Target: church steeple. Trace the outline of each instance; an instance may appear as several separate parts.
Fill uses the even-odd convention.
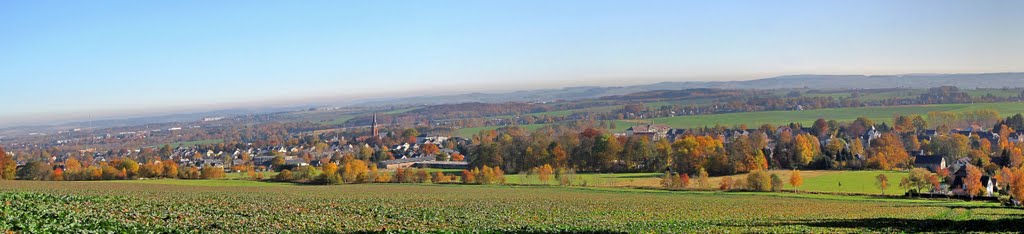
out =
[[[372,124],[371,122],[372,132],[372,136],[377,137],[379,134],[379,130],[377,122],[377,116],[375,111],[373,114]]]

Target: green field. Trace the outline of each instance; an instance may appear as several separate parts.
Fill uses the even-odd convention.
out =
[[[656,187],[658,184],[651,184],[650,181],[663,175],[660,173],[614,173],[603,174],[597,173],[582,173],[571,176],[573,184],[583,186],[614,187]],[[537,175],[517,174],[512,175],[506,175],[506,184],[531,185],[558,185],[558,181],[553,177],[547,182],[542,182]]]
[[[615,132],[623,132],[628,128],[638,123],[647,123],[666,124],[675,128],[688,128],[711,127],[718,125],[731,127],[742,124],[747,124],[748,128],[755,128],[763,124],[782,125],[796,122],[808,126],[820,117],[829,120],[851,122],[858,117],[867,117],[879,123],[883,122],[890,123],[895,114],[905,115],[918,114],[926,117],[927,113],[936,111],[959,112],[982,110],[995,110],[1004,116],[1008,116],[1024,112],[1024,102],[1006,102],[1004,103],[953,104],[877,107],[845,108],[822,109],[799,111],[780,111],[748,112],[721,114],[682,116],[636,120],[613,120],[616,124]],[[458,129],[456,136],[468,138],[482,130],[500,128],[499,125]],[[549,124],[520,125],[531,131]]]
[[[456,132],[456,136],[465,138],[469,138],[478,133],[482,130],[492,130],[500,128],[505,126],[486,126],[484,127],[480,127],[466,128],[458,129]],[[549,124],[532,124],[530,125],[520,125],[518,126],[524,128],[529,131],[533,131]]]
[[[1024,112],[1024,103],[1020,102],[1004,103],[954,104],[907,106],[873,107],[851,108],[822,109],[799,111],[783,111],[749,112],[722,114],[682,116],[641,120],[645,122],[650,121],[660,124],[666,124],[676,128],[691,128],[720,125],[729,126],[744,124],[753,129],[763,124],[770,124],[777,125],[788,124],[792,122],[801,123],[807,126],[819,118],[849,122],[861,116],[867,117],[877,122],[891,122],[894,114],[907,115],[914,114],[925,115],[929,112],[938,111],[961,112],[990,109],[998,111],[1002,115],[1006,116]]]
[[[907,190],[898,188],[899,181],[906,177],[907,172],[879,171],[844,171],[840,173],[832,173],[806,178],[803,185],[799,190],[811,191],[851,193],[874,194],[880,194],[881,190],[876,186],[875,179],[876,176],[884,173],[888,179],[889,186],[885,194],[894,195],[904,194]]]
[[[321,125],[341,125],[345,123],[347,121],[352,119],[356,116],[354,115],[342,115],[338,117],[330,120],[331,121],[320,122]]]
[[[150,232],[284,232],[510,232],[630,232],[634,233],[745,232],[951,232],[978,231],[1015,232],[1024,229],[1024,210],[998,207],[995,203],[887,198],[784,193],[712,192],[676,192],[636,189],[517,186],[375,184],[328,186],[249,186],[222,185],[220,181],[195,180],[189,184],[154,184],[142,182],[72,182],[0,181],[0,226],[0,230],[31,233],[74,233],[86,231],[127,233]]]
[[[185,147],[201,145],[204,145],[217,144],[225,141],[222,139],[207,139],[207,140],[185,141],[181,141],[168,144],[172,147],[185,146]],[[153,145],[150,147],[161,147],[165,144],[159,144],[157,145]]]

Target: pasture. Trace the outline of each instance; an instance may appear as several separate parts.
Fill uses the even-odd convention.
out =
[[[745,124],[752,129],[763,124],[782,125],[796,122],[808,126],[819,118],[844,122],[851,122],[861,116],[869,118],[877,122],[891,123],[894,115],[909,115],[914,114],[925,115],[929,112],[939,111],[958,112],[963,112],[988,109],[998,111],[1001,115],[1006,116],[1024,112],[1024,102],[1009,102],[1007,103],[953,104],[904,106],[871,107],[851,108],[821,109],[798,111],[780,111],[750,112],[704,115],[680,116],[639,120],[635,122],[653,122],[659,124],[665,124],[677,128],[687,128],[712,127],[717,125],[728,126],[734,126]]]
[[[80,232],[84,230],[119,232],[235,232],[254,233],[305,232],[492,232],[503,231],[536,232],[889,232],[961,232],[966,230],[1005,232],[1019,231],[1024,225],[1024,210],[999,207],[992,203],[939,200],[910,200],[906,199],[785,193],[707,192],[564,187],[396,184],[375,184],[324,186],[281,185],[277,186],[238,186],[230,185],[202,186],[206,181],[197,181],[193,184],[162,184],[119,182],[70,182],[0,181],[0,229],[21,232]]]

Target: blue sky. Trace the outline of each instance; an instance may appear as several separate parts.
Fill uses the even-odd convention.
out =
[[[137,113],[300,102],[325,98],[356,98],[401,95],[424,95],[582,85],[621,85],[666,81],[751,79],[777,75],[818,73],[825,74],[955,73],[1024,71],[1024,61],[1024,1],[523,1],[34,1],[0,1],[0,125]]]

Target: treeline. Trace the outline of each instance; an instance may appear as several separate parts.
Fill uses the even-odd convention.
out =
[[[170,161],[146,163],[142,164],[128,158],[93,164],[83,164],[76,159],[72,158],[65,161],[61,166],[40,161],[30,161],[16,171],[16,177],[6,177],[2,179],[45,180],[61,181],[112,180],[119,180],[148,178],[152,179],[163,178],[194,179],[217,179],[224,178],[226,174],[224,167],[187,167],[179,170],[179,165]]]
[[[320,167],[306,166],[298,167],[293,170],[287,169],[281,170],[271,181],[313,184],[349,184],[372,183],[425,183],[446,184],[450,183],[473,184],[505,184],[505,172],[497,167],[478,167],[471,170],[464,170],[459,174],[444,173],[439,171],[431,172],[425,169],[413,168],[398,168],[391,172],[380,171],[375,164],[352,158],[347,158],[339,163],[328,163]],[[255,176],[253,179],[260,180]]]
[[[1021,158],[1017,152],[1022,148],[1021,142],[1009,142],[1009,133],[1000,134],[997,144],[992,143],[993,139],[983,139],[980,134],[965,135],[949,131],[938,131],[934,136],[926,134],[928,123],[922,116],[895,116],[892,126],[862,117],[848,123],[819,119],[809,127],[793,124],[782,126],[763,125],[756,129],[747,129],[746,125],[731,129],[724,127],[689,129],[671,141],[664,139],[654,140],[646,137],[618,135],[596,128],[589,127],[581,130],[561,128],[543,128],[530,132],[518,127],[508,127],[490,131],[482,131],[474,136],[469,149],[468,158],[473,166],[497,166],[514,173],[525,171],[545,164],[591,172],[660,172],[668,170],[692,175],[702,168],[712,175],[729,175],[769,169],[877,169],[887,170],[913,167],[913,156],[922,153],[947,156],[947,163],[966,157],[978,166],[992,172],[1000,167],[1020,165]],[[1004,133],[1014,131],[1003,128]]]

